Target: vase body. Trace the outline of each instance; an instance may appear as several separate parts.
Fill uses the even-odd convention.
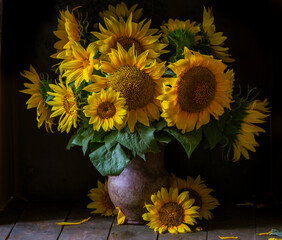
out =
[[[132,159],[124,170],[117,176],[108,176],[108,187],[109,195],[115,207],[119,207],[125,215],[128,224],[146,224],[142,218],[142,214],[147,210],[144,207],[145,203],[151,203],[151,195],[161,189],[161,187],[169,187],[169,175],[164,166],[164,149],[159,153],[146,153],[146,162],[138,156]]]

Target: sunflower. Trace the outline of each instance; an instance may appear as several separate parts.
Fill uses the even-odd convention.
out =
[[[228,52],[229,48],[225,47],[223,47],[224,43],[224,41],[228,38],[224,36],[222,32],[216,32],[215,26],[214,23],[214,19],[211,8],[208,8],[208,11],[204,6],[203,21],[202,26],[203,30],[206,35],[209,44],[214,56],[219,58],[223,60],[225,62],[231,62],[235,61]]]
[[[124,19],[125,20],[129,18],[130,14],[132,14],[132,21],[134,22],[138,22],[140,19],[142,15],[142,8],[136,10],[138,4],[133,5],[129,10],[128,8],[124,2],[120,2],[122,3],[116,5],[116,7],[115,7],[110,4],[108,6],[108,10],[101,12],[99,14],[102,19],[106,18],[110,19],[110,17],[113,17],[117,19],[120,17],[123,17]]]
[[[177,19],[173,20],[174,19],[169,19],[168,22],[161,26],[162,31],[164,39],[164,42],[169,43],[176,48],[177,51],[179,49],[183,50],[184,46],[189,47],[187,48],[192,49],[195,44],[201,39],[201,36],[197,34],[200,32],[200,26],[195,22],[191,22],[190,20],[182,21]]]
[[[65,11],[60,11],[60,18],[58,18],[58,25],[57,30],[53,32],[55,36],[59,38],[60,40],[54,44],[54,48],[57,49],[57,53],[56,53],[50,56],[54,58],[65,59],[71,56],[72,51],[71,47],[74,42],[79,42],[80,40],[80,32],[79,25],[74,15],[74,11],[79,7],[75,7],[71,13],[68,9]]]
[[[63,77],[66,77],[67,79],[66,83],[69,84],[69,83],[74,81],[75,82],[75,86],[77,89],[82,82],[84,79],[87,83],[88,81],[93,80],[92,77],[93,69],[99,70],[99,60],[95,59],[94,58],[97,48],[95,44],[96,43],[93,43],[89,44],[86,50],[78,43],[74,41],[71,47],[72,51],[72,58],[68,60],[63,61],[60,66],[60,69],[64,71]]]
[[[101,214],[103,216],[113,216],[117,214],[117,211],[111,200],[109,196],[107,180],[106,179],[104,184],[97,180],[98,188],[94,188],[90,190],[90,194],[88,194],[88,195],[93,202],[89,203],[87,206],[87,208],[92,209],[94,209],[91,213]]]
[[[22,73],[20,73],[22,76],[30,80],[33,83],[24,83],[25,88],[27,89],[21,90],[21,92],[32,95],[26,103],[27,105],[27,109],[36,108],[37,110],[37,116],[38,128],[40,128],[44,122],[45,124],[45,128],[48,133],[50,129],[52,133],[53,118],[51,116],[51,112],[46,104],[43,96],[42,95],[44,85],[35,69],[30,65],[30,71],[25,71]]]
[[[193,199],[195,200],[194,205],[194,206],[198,206],[200,207],[198,211],[199,213],[199,217],[200,219],[204,218],[204,219],[208,220],[212,218],[212,213],[209,211],[215,208],[219,205],[219,202],[213,197],[210,194],[213,190],[207,187],[201,179],[200,175],[198,175],[198,176],[195,180],[191,177],[188,176],[186,180],[178,178],[174,176],[173,175],[172,182],[172,186],[178,188],[179,192],[188,191],[189,198]]]
[[[161,35],[154,35],[159,29],[149,29],[151,22],[151,20],[144,24],[144,20],[139,23],[132,22],[132,12],[126,21],[122,18],[117,19],[113,17],[103,19],[105,20],[106,29],[99,23],[99,28],[101,33],[97,32],[92,32],[93,35],[99,39],[97,42],[100,51],[104,56],[109,53],[110,53],[112,48],[117,49],[118,42],[120,44],[127,50],[134,44],[137,51],[138,55],[147,50],[149,50],[148,57],[152,59],[159,57],[162,53],[166,53],[167,51],[162,49],[168,45],[159,42],[158,40]]]
[[[78,109],[74,93],[70,85],[64,85],[61,79],[60,78],[60,82],[57,84],[49,84],[50,88],[55,92],[48,92],[49,96],[53,96],[52,100],[48,101],[48,105],[52,106],[52,112],[51,117],[55,117],[60,116],[58,127],[58,131],[62,132],[66,131],[68,134],[72,126],[75,128],[77,127],[77,111]]]
[[[188,192],[182,192],[179,196],[177,188],[170,188],[169,191],[165,188],[161,188],[158,192],[152,195],[151,198],[153,204],[144,204],[148,212],[143,214],[142,216],[145,221],[150,221],[147,225],[151,228],[153,228],[155,232],[159,232],[160,234],[168,230],[169,232],[174,234],[181,233],[191,232],[191,229],[185,224],[194,225],[196,222],[195,218],[199,216],[197,210],[200,208],[197,206],[193,206],[194,202],[194,199],[189,199]]]
[[[115,92],[112,88],[108,88],[105,92],[102,88],[100,93],[93,93],[88,97],[88,101],[89,105],[84,106],[84,113],[86,117],[90,117],[89,124],[93,124],[93,129],[97,131],[102,127],[104,131],[110,131],[115,126],[119,131],[124,124],[125,116],[127,115],[127,111],[126,100],[120,96],[120,92]]]
[[[157,98],[163,102],[161,103],[163,112],[161,116],[163,116],[167,122],[169,127],[175,124],[178,129],[182,129],[182,133],[192,131],[194,128],[199,129],[202,125],[207,124],[210,120],[210,114],[217,118],[224,113],[224,108],[230,108],[230,103],[232,98],[233,78],[233,71],[231,70],[225,71],[227,66],[220,61],[215,59],[211,56],[203,55],[197,52],[191,52],[188,48],[184,47],[184,59],[181,59],[174,63],[171,63],[168,67],[178,76],[166,80],[170,82],[171,87],[167,87],[163,84],[163,94]]]
[[[120,92],[121,97],[125,98],[128,109],[127,119],[129,128],[131,132],[134,132],[134,128],[137,121],[149,127],[149,121],[159,120],[159,102],[157,98],[161,90],[161,78],[165,70],[165,62],[157,63],[156,60],[150,61],[148,58],[149,50],[146,51],[137,56],[136,55],[134,44],[128,52],[118,43],[118,50],[112,49],[110,55],[109,53],[110,62],[102,62],[100,69],[109,75],[105,78],[99,76],[95,76],[95,82],[84,89],[93,92],[98,91],[102,88],[112,87],[113,90]]]
[[[259,145],[255,139],[255,135],[258,136],[260,132],[265,132],[264,128],[254,125],[258,123],[265,123],[265,118],[269,116],[269,111],[267,99],[263,101],[257,100],[250,102],[246,108],[245,112],[245,116],[241,122],[239,131],[237,135],[233,144],[234,157],[233,158],[234,161],[238,161],[240,158],[242,153],[245,158],[249,160],[249,155],[248,150],[256,153],[255,147],[258,147]]]

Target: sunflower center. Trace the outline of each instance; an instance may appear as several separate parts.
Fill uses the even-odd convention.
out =
[[[143,49],[141,43],[137,40],[133,38],[127,37],[119,37],[117,40],[117,42],[119,42],[127,52],[131,46],[132,47],[133,42],[135,46],[135,48],[136,50],[138,55],[143,52]],[[116,48],[118,47],[116,46],[115,46]]]
[[[165,225],[169,227],[172,226],[178,226],[183,222],[184,218],[184,211],[182,207],[178,204],[175,202],[168,202],[161,207],[159,211],[159,217],[161,222]]]
[[[187,188],[183,189],[182,188],[181,192],[188,191],[189,193],[189,198],[191,199],[195,199],[195,201],[193,205],[195,206],[199,206],[201,209],[202,205],[202,199],[200,195],[194,190]]]
[[[116,109],[114,104],[108,101],[104,102],[103,102],[98,106],[97,111],[97,113],[100,118],[105,119],[111,118],[115,115],[116,111]]]
[[[178,88],[178,102],[182,110],[189,112],[199,112],[206,108],[211,103],[214,98],[216,90],[216,80],[214,74],[208,69],[204,67],[199,66],[197,67],[193,67],[183,74],[182,78],[180,80]]]
[[[64,108],[66,112],[70,113],[70,112],[72,108],[75,103],[74,104],[74,100],[70,94],[65,94],[63,104]]]
[[[149,103],[153,101],[155,84],[152,78],[146,73],[138,69],[134,66],[122,66],[115,70],[108,78],[108,86],[113,88],[116,92],[117,91],[121,92],[121,97],[125,98],[128,106],[128,110],[135,110],[145,106]]]

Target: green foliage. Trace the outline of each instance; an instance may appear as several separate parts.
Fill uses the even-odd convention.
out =
[[[173,137],[181,143],[185,150],[189,158],[198,145],[202,139],[202,131],[201,129],[190,132],[183,134],[175,127],[168,127],[163,130],[165,131],[172,135]]]
[[[119,143],[118,142],[115,146],[110,149],[107,149],[106,145],[103,145],[98,148],[89,155],[90,159],[92,163],[99,172],[104,176],[115,175],[119,175],[127,165],[129,163],[130,159]]]

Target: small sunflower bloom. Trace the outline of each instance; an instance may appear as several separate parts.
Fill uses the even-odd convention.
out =
[[[52,133],[53,118],[51,116],[51,112],[46,103],[42,94],[42,87],[43,89],[42,81],[39,76],[38,74],[32,65],[30,65],[30,67],[29,71],[25,71],[20,75],[30,80],[32,82],[30,83],[23,83],[26,88],[26,89],[20,91],[22,92],[31,95],[31,96],[26,103],[27,105],[27,109],[36,108],[37,110],[37,116],[38,128],[40,128],[45,122],[45,128],[48,133],[50,129]]]
[[[88,195],[93,202],[89,203],[86,207],[90,209],[94,209],[91,213],[97,214],[101,214],[103,216],[113,216],[117,214],[117,211],[111,200],[109,196],[107,180],[106,179],[104,184],[99,181],[97,181],[98,187],[90,190],[90,194],[88,194]]]
[[[65,86],[61,80],[58,84],[49,84],[49,87],[54,91],[52,92],[48,92],[49,96],[53,96],[52,100],[48,101],[47,104],[51,106],[52,106],[52,112],[51,117],[55,117],[60,116],[58,124],[58,131],[62,132],[66,131],[68,134],[72,127],[76,128],[77,127],[77,123],[78,109],[76,99],[73,91],[70,85]]]
[[[60,66],[60,70],[64,71],[63,77],[66,77],[66,83],[68,84],[72,82],[75,82],[75,87],[78,88],[83,81],[84,80],[87,82],[94,79],[92,74],[94,69],[98,70],[99,68],[99,60],[98,60],[94,58],[97,48],[95,43],[94,42],[88,45],[87,49],[84,49],[79,43],[75,42],[74,41],[71,47],[72,51],[72,58],[68,60],[63,61]]]
[[[230,63],[235,61],[228,52],[229,48],[223,46],[224,42],[227,38],[228,37],[223,36],[223,32],[216,32],[216,29],[214,23],[214,19],[211,8],[208,8],[208,11],[204,6],[203,19],[202,26],[204,32],[207,36],[209,43],[211,49],[214,56],[218,58],[223,60],[225,62]]]
[[[218,200],[213,197],[210,193],[214,191],[213,190],[207,187],[201,179],[200,174],[196,179],[192,179],[194,178],[188,176],[186,180],[173,176],[172,181],[172,186],[178,188],[179,192],[188,191],[189,198],[195,200],[194,205],[195,206],[199,206],[198,213],[199,211],[199,219],[205,218],[203,219],[209,220],[213,218],[212,214],[210,210],[211,210],[215,208],[220,205],[219,204]]]
[[[121,97],[119,92],[115,92],[111,87],[106,90],[101,89],[101,92],[97,93],[92,93],[88,98],[88,104],[84,108],[84,113],[86,117],[90,117],[89,124],[92,124],[94,130],[99,131],[101,127],[105,131],[109,131],[116,127],[119,131],[125,123],[125,118],[127,114],[127,108],[125,99]]]
[[[245,113],[246,114],[242,121],[240,125],[240,129],[237,135],[233,144],[233,150],[234,152],[233,161],[238,161],[242,155],[247,159],[249,159],[249,155],[248,151],[256,152],[255,146],[256,147],[260,146],[255,139],[255,135],[258,136],[260,132],[265,132],[264,129],[256,125],[257,124],[264,123],[266,118],[268,117],[270,112],[267,99],[263,101],[257,100],[250,102],[246,108]]]
[[[138,4],[133,5],[131,8],[128,8],[126,4],[124,2],[120,2],[122,3],[116,5],[116,7],[110,4],[108,6],[108,10],[105,10],[99,13],[99,14],[102,19],[106,18],[110,19],[112,17],[119,19],[119,17],[121,17],[125,19],[125,20],[129,18],[130,14],[132,14],[132,21],[134,22],[138,22],[140,19],[143,13],[142,14],[143,9],[142,8],[138,9],[136,9],[138,6]]]
[[[56,37],[61,39],[54,44],[54,48],[57,49],[57,53],[56,53],[50,56],[54,58],[65,59],[71,56],[72,51],[71,47],[74,41],[75,42],[79,42],[80,40],[80,30],[79,25],[74,15],[74,11],[79,7],[75,7],[71,13],[68,9],[64,11],[60,11],[60,18],[58,18],[58,25],[57,30],[53,32]]]
[[[195,218],[199,216],[198,212],[199,206],[193,206],[195,200],[188,197],[188,192],[182,192],[180,195],[177,188],[170,188],[169,191],[165,188],[161,188],[158,192],[152,195],[151,198],[153,204],[144,204],[148,212],[143,214],[142,216],[145,221],[149,221],[148,226],[161,234],[167,231],[173,234],[191,232],[189,225],[194,225],[196,222]]]

